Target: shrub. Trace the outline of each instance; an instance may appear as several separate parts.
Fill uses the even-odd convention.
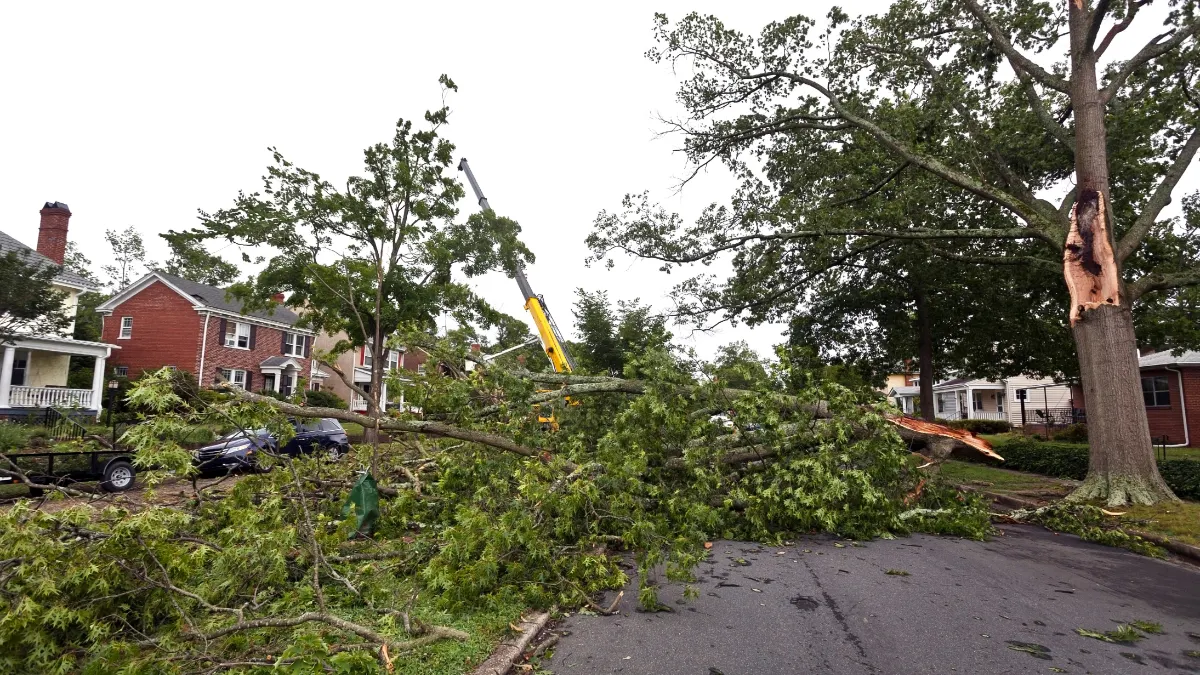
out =
[[[9,422],[0,422],[0,452],[5,452],[24,448],[28,445],[29,437],[28,430],[20,425]]]
[[[1006,460],[996,464],[1005,468],[1061,478],[1083,480],[1087,475],[1089,448],[1085,445],[1038,441],[1026,438],[1017,438],[1002,441],[995,444],[993,449]],[[1182,499],[1200,500],[1200,461],[1185,459],[1158,461],[1159,470],[1169,487]]]
[[[1054,441],[1077,443],[1086,443],[1088,440],[1087,424],[1073,424],[1053,433],[1052,437]]]
[[[1011,431],[1011,426],[1010,422],[1003,420],[969,419],[965,420],[954,420],[947,423],[951,428],[965,429],[975,434],[996,434],[1005,433]]]
[[[306,405],[312,407],[322,407],[340,409],[344,410],[348,408],[348,404],[342,399],[334,393],[330,391],[320,390],[322,391],[305,391]]]

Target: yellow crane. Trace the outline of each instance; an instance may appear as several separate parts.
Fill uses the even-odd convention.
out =
[[[532,317],[544,349],[556,373],[571,373],[575,368],[575,364],[566,348],[565,343],[546,305],[544,298],[533,291],[525,275],[523,267],[519,265],[515,272],[515,278],[525,299],[524,307]],[[465,157],[457,167],[465,173],[481,208],[486,212],[492,209],[482,192]]]

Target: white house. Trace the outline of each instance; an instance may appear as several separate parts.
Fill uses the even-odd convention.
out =
[[[59,334],[47,335],[24,335],[7,344],[0,344],[0,418],[21,418],[36,414],[50,407],[62,409],[83,409],[93,416],[100,411],[106,363],[116,346],[97,342],[80,341],[72,338],[74,321]],[[71,214],[66,204],[48,201],[40,212],[41,219],[37,249],[32,249],[0,231],[0,256],[16,251],[29,261],[60,268],[52,285],[67,295],[63,308],[73,318],[76,312],[78,297],[83,292],[100,290],[94,282],[62,268],[66,248],[68,223]],[[87,389],[73,389],[67,387],[71,355],[95,358],[92,386]]]
[[[1015,426],[1022,426],[1021,408],[1018,393],[1021,389],[1026,392],[1026,424],[1040,423],[1039,411],[1048,409],[1054,411],[1068,410],[1073,407],[1070,386],[1066,384],[1057,384],[1048,379],[1018,376],[996,381],[965,378],[955,378],[934,385],[935,416],[941,419],[982,419],[1007,420]]]

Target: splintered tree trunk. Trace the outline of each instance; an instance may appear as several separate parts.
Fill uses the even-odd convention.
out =
[[[1130,503],[1149,504],[1176,498],[1158,472],[1142,397],[1131,308],[1122,283],[1109,222],[1110,201],[1104,104],[1097,84],[1095,56],[1087,38],[1092,19],[1088,3],[1081,0],[1067,0],[1071,39],[1071,98],[1075,119],[1076,200],[1064,249],[1064,275],[1071,298],[1070,318],[1088,410],[1089,444],[1089,472],[1083,484],[1069,497],[1075,500],[1102,499],[1114,507]]]
[[[933,390],[934,381],[933,362],[933,340],[930,314],[926,296],[923,289],[917,288],[915,295],[919,340],[918,348],[920,417],[931,422],[935,421],[935,408]]]

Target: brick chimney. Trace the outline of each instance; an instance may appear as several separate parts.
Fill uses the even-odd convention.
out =
[[[277,293],[272,295],[272,299],[274,302],[282,304],[285,300],[285,293]]]
[[[37,251],[61,266],[64,261],[68,232],[68,224],[71,213],[66,203],[58,202],[46,202],[40,212],[41,218],[37,247]]]

